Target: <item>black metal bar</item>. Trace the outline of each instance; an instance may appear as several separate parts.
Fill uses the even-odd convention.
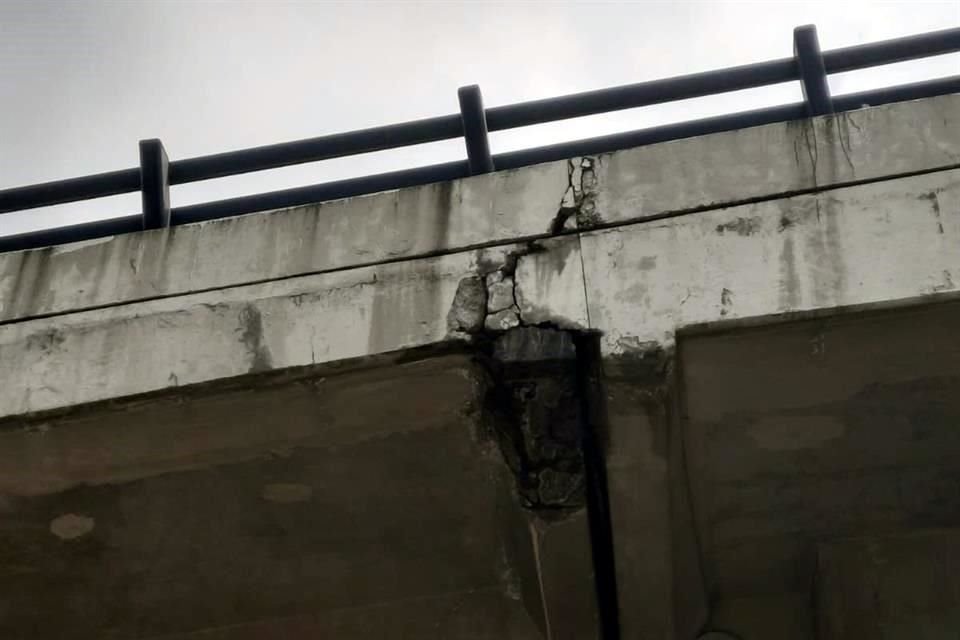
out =
[[[309,186],[180,207],[172,209],[172,224],[177,225],[250,213],[280,209],[432,183],[460,179],[470,175],[467,161],[457,161],[349,179]]]
[[[35,208],[134,192],[140,189],[140,172],[138,168],[134,168],[27,186],[0,190],[0,214]]]
[[[792,81],[799,77],[794,59],[790,58],[670,78],[497,107],[488,108],[486,112],[489,131],[496,131],[565,119],[650,105]]]
[[[443,116],[284,143],[173,161],[170,166],[170,182],[174,185],[328,159],[456,138],[462,135],[460,115]]]
[[[599,617],[599,637],[603,640],[617,640],[621,637],[613,530],[610,509],[606,462],[601,440],[603,433],[609,433],[608,420],[599,333],[575,333],[573,337],[576,354],[576,383],[581,431],[581,449],[583,454],[588,518],[596,595]]]
[[[486,118],[480,89],[478,85],[471,85],[458,88],[458,96],[463,133],[468,159],[468,163],[471,175],[483,174],[494,171],[494,165],[491,154],[488,135]]]
[[[827,77],[820,48],[815,25],[805,25],[793,29],[794,55],[797,62],[803,94],[808,116],[818,116],[832,113],[833,109]]]
[[[67,226],[58,227],[13,235],[0,236],[0,252],[19,251],[104,237],[135,232],[142,230],[142,218],[140,214]]]
[[[833,96],[834,109],[838,112],[849,111],[867,107],[920,99],[949,94],[960,93],[960,75],[942,78],[848,94]]]
[[[836,73],[956,52],[960,51],[960,28],[953,28],[916,35],[831,50],[822,53],[825,69],[828,74]]]
[[[152,229],[170,226],[170,205],[168,167],[168,158],[162,143],[158,138],[139,141],[143,229]]]
[[[504,170],[579,156],[605,153],[672,140],[798,119],[805,117],[805,106],[801,103],[749,111],[608,135],[495,155],[494,160],[498,169]]]

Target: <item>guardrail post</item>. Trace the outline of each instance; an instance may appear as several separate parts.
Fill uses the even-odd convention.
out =
[[[823,59],[820,48],[815,25],[803,25],[795,28],[793,33],[794,49],[794,56],[797,62],[803,94],[809,116],[816,116],[830,114],[834,112]]]
[[[487,173],[494,171],[494,165],[490,150],[485,111],[483,105],[481,92],[478,84],[458,88],[458,95],[469,168],[471,175]]]
[[[143,229],[152,229],[170,226],[169,167],[168,159],[162,143],[158,138],[139,141]]]

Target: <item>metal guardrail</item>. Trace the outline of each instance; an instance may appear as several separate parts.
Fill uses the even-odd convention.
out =
[[[140,141],[140,167],[0,191],[0,214],[139,191],[142,195],[142,214],[0,237],[0,252],[26,249],[300,205],[459,178],[577,156],[609,152],[645,144],[804,118],[900,101],[960,92],[960,75],[835,97],[831,97],[826,75],[960,51],[960,27],[913,36],[821,52],[813,24],[794,29],[794,57],[485,109],[477,85],[459,89],[460,113],[356,131],[169,162],[162,143],[157,139]],[[490,151],[488,132],[788,82],[799,80],[805,97],[803,102],[494,155]],[[456,138],[464,137],[468,160],[439,164],[199,204],[170,208],[169,186],[209,179]]]

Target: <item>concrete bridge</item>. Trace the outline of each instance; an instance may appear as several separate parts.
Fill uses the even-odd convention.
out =
[[[706,136],[363,197],[0,255],[0,638],[204,639],[327,638],[585,639],[596,638],[841,640],[955,638],[960,622],[960,240],[960,95],[945,96]]]

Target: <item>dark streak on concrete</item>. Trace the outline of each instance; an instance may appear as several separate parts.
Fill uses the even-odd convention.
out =
[[[939,234],[944,234],[944,230],[942,222],[941,211],[938,197],[936,191],[932,191],[919,197],[923,200],[928,200],[931,204],[932,209],[937,222],[938,230]]]
[[[784,240],[780,262],[780,308],[785,309],[793,309],[798,307],[800,302],[800,282],[795,257],[793,236],[787,235]]]
[[[717,225],[716,232],[721,235],[727,232],[732,232],[744,237],[752,235],[761,228],[761,222],[759,218],[753,217],[749,218],[739,217],[736,220]]]
[[[244,305],[239,316],[240,329],[240,342],[245,345],[250,357],[250,366],[247,373],[256,373],[270,369],[272,360],[268,347],[264,343],[262,316],[259,310],[253,305]]]
[[[733,303],[733,292],[727,288],[723,288],[721,292],[721,310],[720,315],[725,317],[729,313]]]
[[[778,232],[782,233],[784,231],[794,226],[797,223],[791,219],[787,213],[783,213],[781,216],[779,221]]]
[[[49,353],[58,347],[64,342],[64,338],[60,330],[56,328],[51,328],[31,335],[27,337],[26,344],[28,350],[39,350],[44,353]]]

